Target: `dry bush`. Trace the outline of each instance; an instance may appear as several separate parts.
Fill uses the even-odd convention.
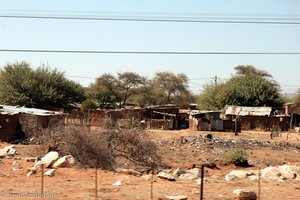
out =
[[[103,132],[111,150],[115,158],[116,157],[121,157],[126,159],[130,161],[135,164],[143,166],[151,166],[155,164],[157,165],[160,164],[161,160],[157,153],[156,144],[152,141],[147,133],[143,128],[141,124],[135,121],[129,120],[127,122],[123,120],[121,125],[120,121],[108,120],[107,119],[106,128]]]
[[[41,134],[37,137],[37,141],[40,143],[48,146],[48,151],[53,150],[58,151],[61,155],[72,154],[76,160],[80,165],[94,167],[96,163],[100,167],[104,169],[113,169],[114,166],[118,158],[122,158],[140,166],[152,166],[160,163],[160,157],[157,155],[156,144],[150,140],[146,132],[140,127],[138,122],[133,122],[133,120],[129,120],[115,121],[107,119],[106,127],[96,131],[90,131],[90,128],[86,126],[76,126],[54,127],[43,130]]]
[[[67,139],[65,148],[60,149],[67,153],[73,155],[78,163],[83,166],[95,167],[96,161],[98,166],[104,169],[112,169],[115,163],[115,159],[111,151],[109,148],[108,143],[106,139],[102,134],[96,133],[91,133],[88,127],[76,127],[66,127],[65,132],[65,139]]]

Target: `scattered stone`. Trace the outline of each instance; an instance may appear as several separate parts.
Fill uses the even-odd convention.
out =
[[[232,175],[226,174],[225,179],[227,182],[238,180],[238,179],[239,178],[234,175]]]
[[[11,146],[7,146],[1,149],[0,150],[0,158],[4,158],[8,156],[13,157],[17,151],[15,148],[15,145],[9,145]]]
[[[273,167],[267,167],[262,170],[261,171],[261,178],[266,181],[274,181],[283,182],[285,179],[281,174],[278,169],[279,168]]]
[[[28,169],[27,172],[26,176],[28,177],[31,176],[31,175],[36,173],[41,170],[40,168],[36,167],[32,167]]]
[[[195,180],[199,178],[199,175],[198,174],[190,173],[184,173],[186,174],[181,174],[179,177],[179,179],[186,180]]]
[[[44,176],[50,176],[51,177],[55,175],[56,169],[52,169],[48,170],[48,171],[44,173]]]
[[[232,171],[228,174],[225,176],[225,180],[228,181],[233,181],[239,179],[243,179],[247,177],[247,173],[245,171],[239,170],[235,170],[233,171]]]
[[[121,186],[121,181],[117,181],[112,185],[117,186]]]
[[[44,167],[51,167],[51,166],[59,157],[59,156],[58,152],[54,151],[50,151],[50,152],[45,155],[45,156],[41,158],[42,163],[40,164],[44,164]]]
[[[237,196],[233,199],[236,200],[256,200],[257,198],[257,197],[256,193],[248,190],[242,189],[237,189],[232,192]]]
[[[18,162],[16,161],[15,160],[12,164],[12,167],[13,171],[21,170],[22,168]]]
[[[252,176],[248,176],[248,180],[254,182],[258,182],[259,181],[259,177],[256,175],[250,175]]]
[[[186,196],[167,196],[165,197],[169,200],[188,200],[188,197]]]
[[[179,167],[178,169],[177,167],[177,169],[173,171],[172,175],[175,176],[179,176],[187,172],[186,171],[186,170]]]
[[[157,177],[171,181],[175,181],[175,177],[172,175],[163,171],[162,171],[158,173],[157,176]]]
[[[289,179],[295,179],[297,176],[296,172],[297,168],[296,170],[295,166],[293,170],[293,166],[287,165],[281,165],[283,166],[279,166],[278,169],[279,172],[284,178]],[[300,167],[299,170],[300,172]],[[294,171],[295,169],[295,173]]]
[[[56,161],[55,162],[53,165],[54,168],[63,167],[67,167],[72,165],[75,164],[75,160],[73,156],[71,155],[68,155],[64,156],[60,158]]]

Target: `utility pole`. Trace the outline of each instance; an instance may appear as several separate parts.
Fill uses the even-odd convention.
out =
[[[218,78],[216,74],[214,78],[215,86],[217,86]]]

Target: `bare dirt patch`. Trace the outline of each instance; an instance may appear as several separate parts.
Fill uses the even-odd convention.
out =
[[[234,133],[226,133],[187,131],[169,131],[156,130],[148,132],[158,146],[159,151],[165,164],[172,169],[179,167],[184,168],[189,168],[205,163],[215,162],[220,169],[212,169],[206,168],[209,174],[204,186],[204,197],[209,200],[214,199],[233,199],[233,190],[239,188],[247,189],[258,192],[258,183],[245,180],[240,180],[232,182],[227,182],[224,178],[227,173],[234,169],[245,169],[243,168],[225,164],[221,162],[221,154],[229,148],[236,147],[245,149],[249,156],[249,162],[254,166],[247,169],[256,169],[272,165],[273,166],[285,164],[296,165],[300,166],[300,135],[296,133],[290,133],[287,141],[287,133],[283,133],[281,136],[271,140],[269,133],[263,132],[243,132],[238,136],[234,136]],[[44,189],[45,199],[95,199],[95,169],[87,168],[71,167],[73,168],[59,168],[54,177],[44,177]],[[3,199],[29,199],[29,194],[39,194],[41,191],[41,172],[29,177],[26,176],[26,170],[34,164],[33,162],[28,162],[24,160],[18,160],[6,158],[2,158],[0,162],[0,177],[1,183],[0,194]],[[145,178],[131,175],[127,175],[98,169],[98,193],[99,199],[150,199],[150,180]],[[199,184],[194,181],[185,180],[183,181],[168,181],[154,177],[153,190],[154,199],[163,198],[170,195],[184,195],[189,197],[189,199],[199,199]],[[283,182],[262,182],[261,189],[261,199],[268,200],[295,199],[300,199],[300,193],[299,180],[287,180]],[[18,153],[15,157],[38,156],[44,155],[47,150],[40,146],[36,145],[15,145]],[[214,140],[204,140],[206,134],[212,134]],[[121,181],[121,186],[116,186],[112,185],[117,181]],[[0,148],[9,144],[4,143],[0,143]],[[31,200],[37,198],[31,196]],[[12,169],[14,165],[17,170]]]

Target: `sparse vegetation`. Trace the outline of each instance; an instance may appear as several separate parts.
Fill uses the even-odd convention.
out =
[[[41,134],[37,139],[40,143],[48,146],[48,150],[54,150],[63,155],[70,154],[74,156],[78,163],[82,166],[94,167],[97,161],[98,166],[104,169],[113,169],[119,158],[124,159],[136,165],[143,166],[151,166],[153,163],[158,164],[160,159],[156,152],[156,144],[150,140],[145,131],[136,123],[132,121],[115,121],[108,119],[106,128],[103,128],[96,131],[91,131],[89,127],[83,126],[56,127],[54,128],[48,129]]]
[[[224,154],[222,157],[222,160],[227,163],[232,164],[239,166],[248,166],[248,159],[247,161],[248,156],[247,152],[245,150],[237,148],[238,149],[231,149],[225,153]]]

